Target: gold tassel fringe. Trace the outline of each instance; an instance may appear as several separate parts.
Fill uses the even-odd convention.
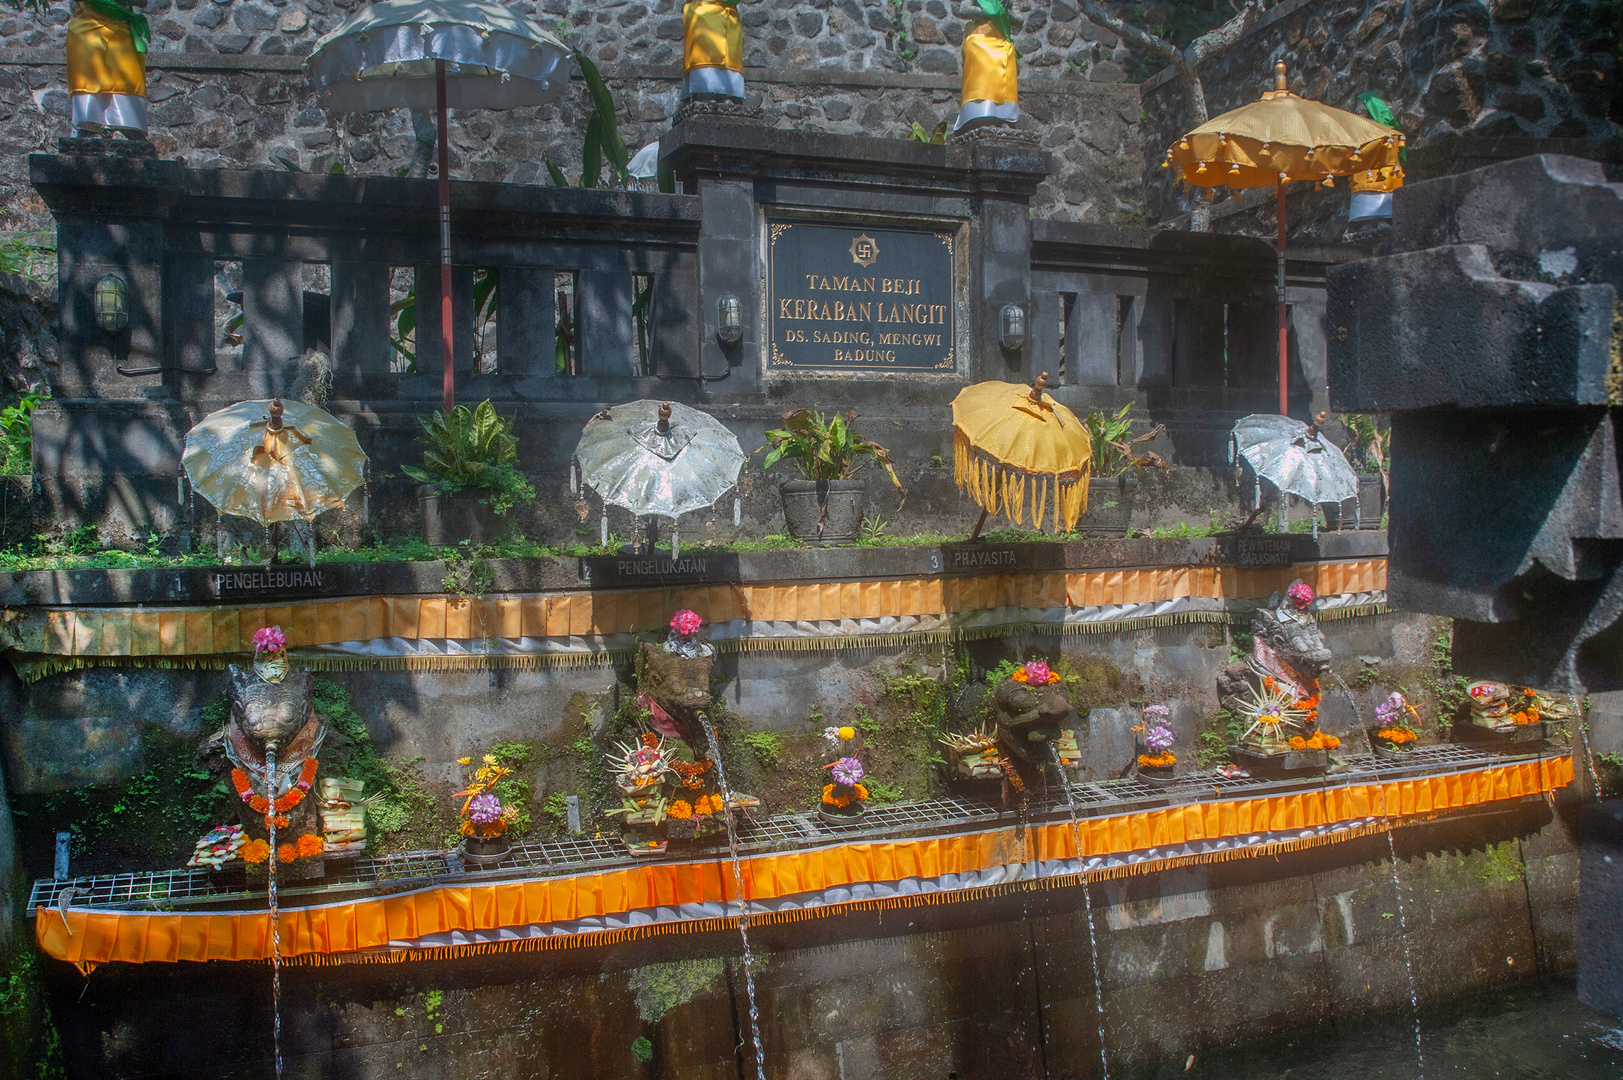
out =
[[[1050,505],[1052,509],[1052,528],[1056,534],[1074,530],[1078,517],[1087,510],[1088,475],[1085,469],[1075,476],[1033,473],[1000,462],[974,449],[962,432],[954,430],[954,478],[958,489],[991,514],[1001,513],[1017,526],[1024,521],[1029,506],[1031,527],[1041,530]]]

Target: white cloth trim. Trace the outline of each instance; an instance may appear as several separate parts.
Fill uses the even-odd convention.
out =
[[[73,126],[76,132],[83,131],[88,134],[96,134],[105,129],[146,133],[148,129],[148,98],[139,95],[107,92],[103,93],[73,93],[71,102]]]
[[[706,94],[731,97],[742,100],[745,96],[745,86],[742,73],[725,67],[714,66],[694,67],[684,72],[680,96],[685,99],[697,94]]]

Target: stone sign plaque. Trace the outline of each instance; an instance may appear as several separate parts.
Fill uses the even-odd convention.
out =
[[[208,571],[208,582],[214,596],[221,599],[246,600],[275,600],[322,596],[331,591],[323,586],[323,569],[318,568],[249,566],[240,568],[224,568]]]
[[[768,371],[786,374],[798,372],[877,372],[948,373],[957,369],[956,328],[955,231],[949,228],[877,228],[870,224],[837,225],[768,219]]]
[[[586,557],[578,561],[580,582],[595,588],[641,587],[712,582],[736,582],[740,580],[737,554],[721,552],[705,552],[672,559],[667,552],[657,552],[652,555],[629,555]]]
[[[1243,568],[1286,567],[1293,565],[1292,548],[1292,538],[1287,535],[1269,536],[1240,536],[1235,539],[1235,564]]]

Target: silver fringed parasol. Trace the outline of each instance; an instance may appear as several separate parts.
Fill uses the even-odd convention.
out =
[[[548,104],[565,94],[574,66],[574,51],[534,21],[487,0],[381,0],[356,12],[318,42],[306,62],[320,105],[336,113],[400,108],[436,109],[440,254],[442,406],[448,416],[454,408],[454,385],[448,121],[448,109],[504,109]],[[428,345],[419,338],[419,355]]]
[[[367,111],[393,108],[436,109],[436,61],[448,64],[444,105],[453,109],[505,109],[546,104],[559,98],[567,89],[572,69],[572,50],[538,23],[502,5],[476,0],[386,0],[364,7],[318,41],[307,63],[321,105],[334,112]]]
[[[583,484],[596,492],[606,504],[620,506],[639,516],[656,515],[676,519],[683,513],[711,506],[735,485],[746,458],[736,437],[713,416],[682,404],[641,400],[606,409],[586,424],[575,453]]]
[[[1340,450],[1313,427],[1286,416],[1274,414],[1254,414],[1238,420],[1230,435],[1230,462],[1246,461],[1259,480],[1257,498],[1260,507],[1261,481],[1267,481],[1283,494],[1291,494],[1317,505],[1342,502],[1358,497],[1357,477]]]

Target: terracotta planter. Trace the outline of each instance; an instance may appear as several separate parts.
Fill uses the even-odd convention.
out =
[[[1341,504],[1325,504],[1323,508],[1325,515],[1326,527],[1331,530],[1375,530],[1380,528],[1381,519],[1385,509],[1385,490],[1380,473],[1364,473],[1357,476],[1359,493],[1356,503],[1350,499]]]
[[[854,802],[843,810],[833,809],[826,803],[820,803],[819,810],[819,817],[827,823],[848,825],[858,823],[864,814],[863,804],[859,802]]]
[[[1405,743],[1400,747],[1378,738],[1373,730],[1367,732],[1374,757],[1381,760],[1400,761],[1409,758],[1412,752],[1410,748],[1417,745],[1413,742]]]
[[[465,539],[476,545],[491,543],[500,538],[507,529],[506,518],[493,512],[487,503],[479,503],[480,491],[465,490],[449,497],[442,496],[434,485],[422,485],[417,491],[425,538],[434,547],[454,546]]]
[[[463,863],[475,869],[487,869],[495,867],[511,850],[511,841],[505,835],[493,838],[465,837],[459,848]]]
[[[859,479],[827,481],[787,481],[780,488],[787,528],[791,536],[806,543],[829,546],[855,542],[860,532],[866,492],[866,480]]]
[[[1150,785],[1160,787],[1167,787],[1176,783],[1175,766],[1139,766],[1136,776],[1139,780]]]
[[[1089,536],[1121,537],[1125,535],[1130,525],[1133,498],[1138,482],[1136,477],[1125,476],[1114,478],[1089,478],[1088,510],[1077,519],[1076,531]]]

